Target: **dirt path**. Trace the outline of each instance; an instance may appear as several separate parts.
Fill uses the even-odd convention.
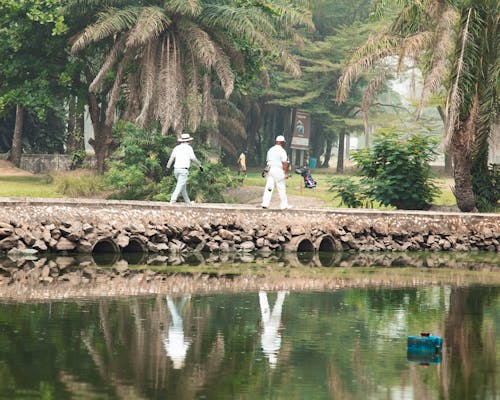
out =
[[[245,186],[232,189],[228,192],[228,198],[230,202],[253,205],[257,207],[260,207],[264,187],[256,186]],[[325,202],[319,199],[312,197],[287,194],[289,204],[296,207],[325,207]],[[276,189],[272,197],[270,208],[279,208],[279,196]]]
[[[0,160],[0,176],[33,176],[33,174],[29,172],[16,167],[10,162],[5,160]]]

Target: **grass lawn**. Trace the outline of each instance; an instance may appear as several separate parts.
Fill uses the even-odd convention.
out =
[[[287,193],[293,195],[313,197],[324,201],[326,206],[331,207],[345,207],[340,204],[340,199],[334,198],[335,193],[328,190],[330,186],[329,181],[335,177],[345,177],[350,175],[338,175],[330,173],[320,173],[316,171],[312,171],[313,178],[317,181],[317,187],[314,189],[305,189],[302,176],[293,172],[287,182]],[[448,178],[439,178],[435,179],[435,183],[439,187],[440,191],[439,195],[435,198],[433,204],[436,206],[446,206],[448,207],[456,205],[456,201],[451,189],[454,184],[453,179]],[[261,171],[257,172],[249,172],[247,178],[244,179],[243,185],[264,187],[265,183],[265,179],[261,175]],[[374,208],[390,209],[390,207],[382,207],[375,204]]]
[[[94,196],[102,186],[101,180],[91,174],[76,174],[71,172],[58,174],[51,180],[44,176],[0,176],[0,197],[45,197],[49,198],[60,197],[78,197],[78,193],[82,193],[81,198],[86,194]],[[323,201],[326,207],[343,207],[338,199],[334,197],[335,193],[328,190],[330,185],[328,180],[339,175],[324,172],[320,173],[315,170],[312,175],[317,182],[316,189],[304,189],[303,179],[301,175],[293,173],[287,181],[287,194],[313,198]],[[434,199],[434,206],[454,206],[456,202],[451,189],[454,181],[450,178],[440,178],[435,181],[441,191],[440,195]],[[261,175],[260,171],[250,172],[243,182],[243,185],[264,188],[265,180]],[[101,197],[105,197],[105,191]],[[97,189],[93,192],[91,188]]]
[[[43,176],[4,176],[0,178],[0,197],[64,197],[56,191],[56,183],[48,183],[47,177]]]

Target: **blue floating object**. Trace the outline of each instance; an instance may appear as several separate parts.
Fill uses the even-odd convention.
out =
[[[434,336],[425,332],[417,336],[408,336],[407,343],[407,359],[410,361],[416,361],[422,363],[441,363],[442,342],[442,338],[438,336]]]

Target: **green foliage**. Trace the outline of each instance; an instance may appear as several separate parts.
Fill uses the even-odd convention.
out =
[[[351,155],[363,177],[360,182],[368,188],[367,194],[373,199],[386,206],[394,206],[399,209],[428,209],[438,192],[437,186],[432,182],[429,162],[433,160],[436,154],[434,148],[436,144],[434,139],[421,135],[414,135],[404,136],[391,130],[386,130],[378,133],[371,148],[366,148]]]
[[[164,136],[156,131],[147,131],[130,123],[118,123],[115,132],[121,142],[109,165],[110,169],[104,175],[105,184],[115,191],[111,197],[119,199],[127,199],[168,201],[176,183],[174,175],[164,176],[164,172],[173,147],[177,144],[174,136]],[[188,191],[191,198],[197,201],[223,202],[222,189],[234,186],[238,183],[232,177],[228,169],[224,167],[219,163],[209,163],[208,158],[208,152],[202,147],[195,145],[195,151],[204,168],[204,172],[199,172],[193,167],[190,172],[188,187]]]
[[[360,183],[353,180],[353,179],[346,177],[338,177],[330,179],[330,186],[328,190],[331,192],[335,192],[334,198],[340,199],[342,205],[344,205],[350,208],[359,208],[363,207],[368,208],[372,208],[372,203],[367,194],[367,188]]]
[[[163,136],[155,131],[147,131],[133,124],[118,122],[113,133],[118,137],[120,144],[109,164],[109,169],[104,176],[105,183],[116,192],[110,197],[121,199],[136,199],[151,200],[160,190],[160,185],[170,152],[175,144],[175,138],[171,136]]]
[[[86,157],[86,151],[84,150],[78,150],[71,153],[71,158],[70,169],[75,170],[73,169],[81,168],[83,167]]]
[[[474,193],[478,210],[482,212],[495,212],[498,208],[498,202],[500,199],[500,164],[491,164],[480,174],[477,172],[477,167],[472,169],[472,177]]]
[[[488,169],[493,189],[493,197],[497,203],[500,199],[500,164],[490,164]]]

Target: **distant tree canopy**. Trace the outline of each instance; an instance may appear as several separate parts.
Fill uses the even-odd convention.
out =
[[[348,97],[349,87],[365,69],[382,70],[389,56],[395,56],[399,59],[398,68],[403,68],[408,58],[419,65],[424,74],[424,80],[421,97],[420,110],[434,92],[444,89],[447,95],[444,111],[445,125],[444,141],[453,156],[455,187],[455,194],[459,208],[463,211],[473,211],[478,206],[484,210],[496,203],[496,199],[488,195],[494,191],[488,171],[488,153],[489,137],[493,134],[499,111],[498,90],[500,79],[500,63],[498,51],[498,0],[443,1],[439,0],[409,1],[380,0],[375,3],[381,11],[388,8],[393,15],[392,24],[385,30],[369,38],[350,59],[348,67],[344,70],[338,90],[338,98],[341,102]],[[401,10],[394,15],[394,4]]]
[[[57,0],[36,1],[32,0],[21,1],[3,0],[0,6],[0,30],[1,34],[0,49],[0,116],[2,123],[0,130],[5,134],[0,145],[9,147],[12,151],[13,161],[19,164],[23,141],[22,124],[26,122],[24,130],[30,132],[24,140],[29,149],[40,151],[61,151],[63,134],[62,125],[62,106],[65,94],[64,70],[66,60],[65,49],[67,45],[67,39],[63,34],[66,29],[62,17],[57,13],[61,2]],[[44,139],[48,141],[47,146],[43,145]],[[24,109],[28,117],[24,120]],[[13,119],[13,113],[17,114]],[[19,129],[15,129],[16,124]]]

